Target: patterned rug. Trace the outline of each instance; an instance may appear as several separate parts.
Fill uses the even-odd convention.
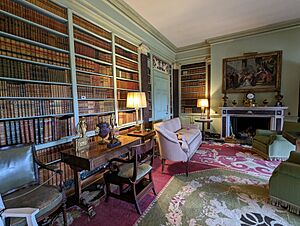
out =
[[[138,220],[135,225],[146,226],[188,225],[189,226],[203,225],[216,226],[235,226],[242,225],[281,226],[300,225],[300,217],[285,210],[268,204],[268,181],[262,178],[240,172],[221,169],[211,169],[189,174],[189,178],[184,175],[174,176],[160,195],[148,208]]]
[[[225,167],[229,169],[237,170],[252,174],[257,174],[263,176],[270,177],[274,169],[279,165],[280,161],[269,161],[264,159],[252,151],[250,146],[242,146],[238,144],[232,144],[226,143],[224,144],[212,142],[207,142],[202,144],[200,148],[193,157],[192,160],[198,162],[218,167]]]

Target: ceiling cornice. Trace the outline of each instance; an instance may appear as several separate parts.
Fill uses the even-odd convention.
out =
[[[198,43],[186,46],[180,47],[179,46],[176,50],[177,54],[178,52],[191,51],[197,49],[202,49],[209,48],[210,46],[210,44],[205,41],[205,42]]]
[[[300,17],[296,19],[290,20],[273,24],[260,27],[252,29],[245,30],[240,32],[233,33],[226,35],[221,36],[207,39],[206,42],[211,45],[212,44],[216,44],[218,43],[236,39],[248,37],[250,36],[261,35],[261,34],[273,32],[286,29],[290,29],[295,28],[300,26]]]
[[[178,51],[177,50],[177,47],[162,34],[153,26],[146,20],[141,16],[124,1],[122,0],[106,0],[117,9],[128,17],[134,22],[144,29],[154,37],[157,39],[174,52]]]

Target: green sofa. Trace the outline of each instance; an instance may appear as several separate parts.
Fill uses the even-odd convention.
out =
[[[270,201],[272,205],[281,206],[287,208],[291,212],[298,214],[300,213],[300,171],[300,152],[291,152],[291,153],[287,161],[282,162],[274,171],[269,181],[269,191]]]

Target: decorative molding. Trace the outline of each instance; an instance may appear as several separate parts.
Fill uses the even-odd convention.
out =
[[[153,68],[157,70],[161,71],[167,74],[170,74],[171,72],[171,65],[165,62],[157,57],[153,55]]]
[[[142,54],[147,55],[149,52],[150,54],[150,50],[148,46],[147,46],[143,43],[141,44],[140,44],[139,48],[139,52]]]

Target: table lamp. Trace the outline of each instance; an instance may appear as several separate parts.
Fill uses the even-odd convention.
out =
[[[205,118],[205,107],[206,109],[209,105],[208,104],[208,99],[198,99],[197,102],[197,107],[200,107],[201,109],[201,118]]]
[[[127,94],[127,98],[126,107],[129,108],[135,108],[136,112],[136,124],[137,132],[142,132],[143,130],[143,125],[142,123],[141,128],[140,130],[138,129],[139,125],[138,120],[138,111],[140,108],[144,108],[147,107],[146,98],[145,92],[128,92]]]

